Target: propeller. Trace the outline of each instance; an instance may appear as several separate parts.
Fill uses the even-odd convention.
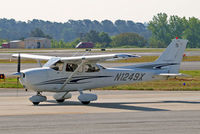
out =
[[[18,91],[19,83],[19,79],[21,74],[20,70],[21,72],[21,59],[20,54],[19,52],[18,57],[17,70],[17,75],[18,73],[17,78],[17,97],[18,95]]]
[[[17,76],[19,78],[21,75],[21,71],[20,73],[21,69],[21,59],[20,54],[19,52],[18,57],[17,70],[17,72],[11,75]]]
[[[20,73],[21,67],[21,61],[20,52],[18,55],[18,59],[17,72]]]
[[[11,75],[13,75],[17,77],[17,97],[18,95],[18,90],[19,84],[19,80],[21,76],[21,57],[19,52],[17,58],[18,56],[18,60],[16,61],[18,61],[17,66],[17,72]]]

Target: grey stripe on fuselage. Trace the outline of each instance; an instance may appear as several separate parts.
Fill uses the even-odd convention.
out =
[[[73,77],[73,78],[70,82],[70,84],[76,84],[74,83],[79,84],[77,83],[81,84],[84,82],[79,82],[77,81],[89,79],[100,78],[113,77],[111,76],[80,76],[78,77]],[[64,78],[54,79],[38,83],[39,84],[35,84],[35,85],[39,85],[52,84],[64,84],[64,82],[69,78],[67,77]]]
[[[180,65],[180,63],[168,63],[154,64],[147,64],[149,63],[143,65],[139,65],[137,66],[136,64],[135,68],[149,69],[161,69],[163,67],[173,65]]]

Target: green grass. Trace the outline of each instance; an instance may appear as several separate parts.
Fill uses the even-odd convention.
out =
[[[0,59],[0,64],[7,63],[16,63],[19,61],[16,59],[11,59],[13,60],[7,59]],[[25,64],[28,63],[37,63],[37,61],[32,59],[21,59],[21,63]],[[47,61],[41,61],[41,63],[45,63]]]
[[[0,80],[0,88],[23,88],[23,87],[20,83],[20,81],[17,85],[17,78],[12,78],[14,77],[10,78],[6,78],[4,82],[4,80]]]
[[[187,70],[181,70],[180,73],[186,74],[190,76],[191,77],[195,77],[199,78],[200,76],[200,70],[191,70],[193,71]]]
[[[189,75],[189,77],[178,77],[177,79],[161,80],[147,82],[130,84],[115,86],[100,88],[102,90],[159,90],[176,91],[180,90],[185,91],[200,91],[200,70],[188,71],[183,70],[179,72]],[[20,83],[17,87],[17,79],[15,78],[7,78],[5,82],[2,79],[0,82],[0,88],[22,88],[22,86]],[[185,84],[185,85],[183,84],[184,82]]]

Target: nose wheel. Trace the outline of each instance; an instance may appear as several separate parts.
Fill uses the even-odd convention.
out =
[[[39,105],[40,102],[32,102],[34,106],[35,104],[35,106]]]

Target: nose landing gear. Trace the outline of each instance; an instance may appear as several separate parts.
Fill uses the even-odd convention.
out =
[[[33,104],[34,105],[39,105],[40,102],[43,102],[47,100],[47,97],[46,96],[42,96],[40,92],[37,92],[37,95],[35,95],[29,98],[29,99]]]

